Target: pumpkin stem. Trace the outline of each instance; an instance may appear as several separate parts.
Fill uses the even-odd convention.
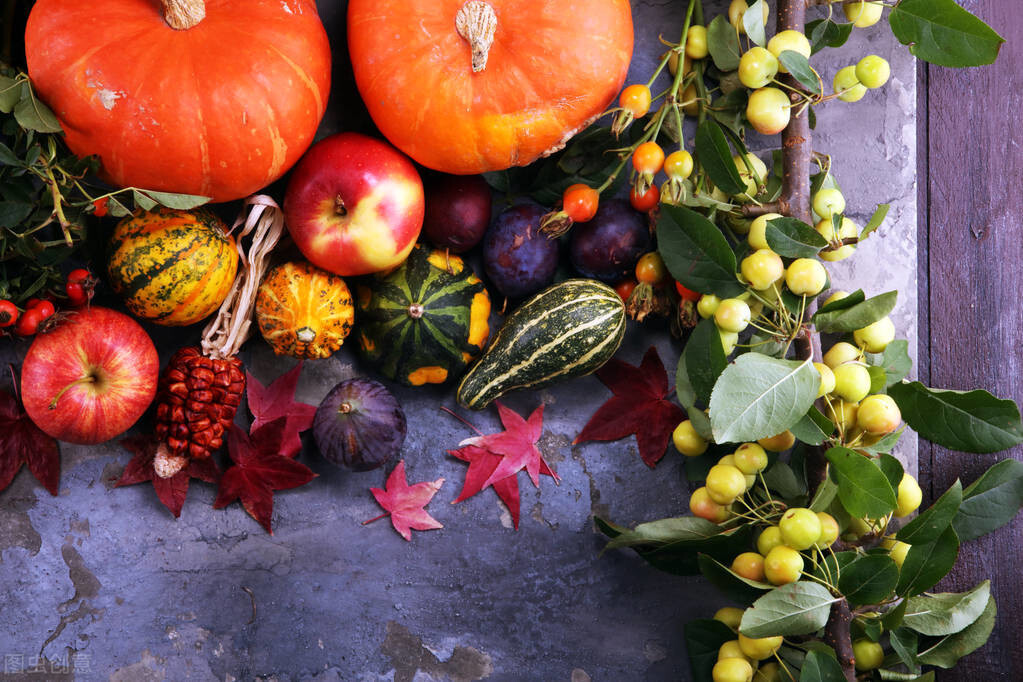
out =
[[[175,30],[186,30],[200,23],[205,17],[205,0],[161,0],[164,10],[164,18],[166,23]]]
[[[310,344],[316,339],[316,332],[311,327],[305,326],[296,331],[296,337],[301,343]]]
[[[472,66],[473,72],[479,72],[484,70],[487,63],[489,51],[493,43],[497,20],[495,11],[489,4],[480,0],[469,0],[458,11],[455,18],[456,28],[460,36],[469,42],[472,52]]]

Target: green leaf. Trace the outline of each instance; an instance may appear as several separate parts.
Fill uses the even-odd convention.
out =
[[[746,191],[746,184],[741,178],[733,158],[731,149],[720,126],[714,121],[708,119],[698,126],[695,138],[695,149],[698,162],[708,174],[714,185],[727,194],[738,194]]]
[[[136,190],[132,190],[132,196],[135,203],[138,207],[145,211],[150,211],[158,205],[156,201]]]
[[[747,527],[727,531],[718,527],[718,534],[700,540],[696,535],[688,535],[682,539],[666,542],[642,542],[631,547],[654,568],[676,575],[697,575],[700,571],[696,560],[700,552],[724,560],[729,560],[749,546],[752,541],[752,531]],[[595,517],[595,522],[599,530],[610,538],[615,538],[634,532]]]
[[[757,1],[749,5],[743,16],[743,25],[747,36],[757,45],[763,47],[766,45],[766,38],[764,20],[764,0],[755,0]]]
[[[123,217],[131,214],[131,212],[116,196],[110,195],[107,206],[109,215],[113,217]]]
[[[790,636],[809,634],[823,627],[826,623],[830,612],[831,604],[838,600],[828,589],[815,582],[799,581],[776,588],[758,599],[744,613],[738,630],[747,637],[758,638],[781,635]]]
[[[767,222],[765,234],[767,243],[771,249],[783,257],[794,258],[812,258],[822,249],[828,245],[828,241],[810,226],[794,218],[783,217],[773,219]]]
[[[811,40],[811,54],[815,54],[826,47],[837,48],[845,44],[852,32],[852,23],[841,24],[825,19],[810,21],[806,26],[806,34]]]
[[[907,600],[907,606],[903,621],[903,625],[927,636],[945,636],[960,632],[978,619],[986,608],[990,595],[990,581],[985,580],[970,591],[961,593],[943,593],[918,595]]]
[[[181,210],[189,210],[205,204],[209,202],[211,198],[204,196],[185,194],[162,192],[145,189],[140,189],[135,192],[140,193],[156,202],[169,208]]]
[[[702,404],[708,404],[713,388],[719,377],[728,364],[717,328],[712,320],[702,320],[692,331],[681,357],[680,367],[684,367],[696,399]]]
[[[957,481],[935,502],[925,511],[921,513],[898,532],[897,539],[911,545],[929,543],[934,541],[950,526],[958,511],[963,498],[963,490],[960,480]]]
[[[810,408],[816,398],[820,380],[817,371],[809,360],[802,362],[775,359],[756,353],[748,353],[740,356],[723,371],[715,386],[710,399],[710,418],[716,443],[753,441],[781,433],[796,424]]]
[[[902,44],[910,46],[910,52],[919,59],[942,66],[953,67],[979,66],[994,63],[1004,39],[982,21],[961,7],[953,0],[903,0],[890,13],[889,22],[894,35]]]
[[[659,251],[670,274],[688,288],[701,293],[711,293],[723,298],[735,297],[746,290],[737,280],[735,256],[727,241],[718,228],[705,217],[689,209],[665,204],[661,207],[656,230]]]
[[[722,528],[716,524],[698,517],[686,516],[682,517],[668,518],[639,524],[632,530],[625,530],[608,542],[605,549],[613,549],[638,545],[657,544],[683,542],[699,542],[721,534]]]
[[[14,108],[14,116],[20,126],[26,129],[42,133],[61,133],[62,129],[57,119],[49,107],[36,98],[29,89],[27,97],[24,93]]]
[[[21,167],[24,165],[22,160],[17,157],[10,148],[1,142],[0,143],[0,165]]]
[[[862,290],[856,290],[847,296],[822,306],[818,309],[817,313],[821,314],[834,312],[848,309],[866,300],[866,298]]]
[[[932,665],[943,668],[952,668],[960,658],[976,650],[986,642],[994,628],[996,613],[995,601],[993,597],[989,597],[986,607],[979,618],[962,631],[945,637],[919,653],[918,658],[921,663]]]
[[[810,445],[820,445],[824,443],[829,434],[822,429],[822,425],[818,423],[813,413],[815,412],[822,417],[815,407],[811,407],[807,414],[794,424],[790,429],[797,440]]]
[[[791,500],[807,495],[806,485],[800,481],[790,466],[781,460],[777,460],[763,473],[764,481],[770,489],[778,493],[783,500]]]
[[[707,28],[708,32],[708,49],[715,66],[722,72],[729,72],[737,69],[740,61],[741,52],[736,32],[725,15],[719,13],[710,23]]]
[[[684,633],[689,660],[693,675],[693,682],[713,682],[712,670],[717,660],[718,652],[722,644],[735,639],[736,635],[730,628],[720,621],[712,619],[695,619],[687,622],[684,626]]]
[[[1012,400],[1000,400],[984,390],[962,391],[931,389],[918,382],[895,384],[888,389],[889,395],[896,401],[907,424],[925,439],[950,449],[974,453],[987,453],[1005,450],[1023,442],[1023,425],[1017,405]]]
[[[21,97],[22,89],[22,84],[15,79],[0,75],[0,112],[7,114],[11,113]]]
[[[871,394],[883,393],[887,386],[887,374],[883,368],[878,366],[868,365],[867,368],[871,383],[869,391]]]
[[[844,447],[834,447],[827,451],[826,456],[832,467],[832,471],[838,485],[838,495],[842,503],[851,515],[863,518],[879,518],[894,510],[897,498],[894,489],[886,476],[872,460]]]
[[[17,226],[31,214],[34,209],[33,204],[10,201],[0,201],[0,228],[12,228]]]
[[[861,556],[842,568],[838,584],[839,590],[845,595],[851,606],[855,606],[879,603],[891,595],[899,580],[899,567],[887,554]]]
[[[891,455],[885,454],[877,459],[876,463],[884,474],[897,496],[898,487],[904,476],[905,471],[900,461]]]
[[[872,445],[863,445],[857,446],[857,449],[875,455],[892,453],[891,452],[899,441],[905,429],[904,425],[896,431],[885,436]]]
[[[912,367],[912,363],[908,351],[908,341],[901,339],[890,342],[883,352],[880,365],[886,373],[886,388],[898,383],[908,375]]]
[[[885,219],[890,209],[890,204],[880,204],[868,222],[861,231],[859,238],[862,241],[879,228]]]
[[[897,605],[887,610],[882,618],[882,624],[886,630],[891,631],[897,628],[901,625],[906,610],[907,600],[900,600]]]
[[[896,589],[897,594],[904,597],[914,596],[928,590],[949,572],[953,566],[958,555],[959,541],[953,528],[948,527],[937,540],[931,543],[911,546],[903,563],[899,583]]]
[[[800,672],[799,682],[846,682],[846,678],[836,657],[820,651],[814,650],[807,654]]]
[[[803,55],[797,52],[789,50],[784,50],[778,57],[779,61],[789,72],[792,76],[810,92],[818,95],[822,94],[822,83],[817,73],[812,69],[807,58]]]
[[[918,635],[911,629],[904,627],[898,627],[891,632],[890,637],[890,644],[902,663],[911,671],[915,673],[919,671],[919,665],[917,660],[918,642]]]
[[[705,554],[699,554],[698,561],[700,570],[704,577],[722,592],[727,597],[740,603],[744,603],[752,601],[763,595],[765,591],[772,590],[773,586],[767,583],[760,583],[740,576],[722,563]]]
[[[984,474],[965,489],[962,502],[952,524],[957,534],[963,542],[974,539],[999,528],[1014,519],[1023,504],[1023,462],[1009,459],[998,463],[989,468]]]
[[[828,477],[819,487],[814,496],[808,508],[815,512],[822,512],[827,510],[831,505],[837,495],[839,489],[837,484]]]
[[[840,333],[851,332],[869,325],[887,316],[894,307],[897,299],[897,291],[891,291],[868,299],[839,311],[819,311],[813,316],[812,320],[818,331],[826,333]]]

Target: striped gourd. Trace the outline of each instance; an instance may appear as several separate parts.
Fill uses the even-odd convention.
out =
[[[276,353],[301,358],[327,358],[339,349],[352,328],[354,317],[353,301],[346,284],[341,277],[322,270],[307,262],[287,262],[276,266],[266,275],[259,287],[255,305],[255,316],[262,335]]]
[[[627,324],[622,300],[613,289],[595,280],[573,279],[553,285],[524,303],[509,316],[478,363],[466,374],[457,390],[457,402],[470,409],[482,409],[508,391],[519,388],[539,388],[565,379],[590,373],[601,367],[618,350]]]
[[[112,288],[123,297],[129,310],[136,316],[161,325],[174,326],[190,325],[201,320],[217,310],[229,292],[235,279],[238,258],[235,243],[221,220],[209,210],[186,211],[159,207],[152,211],[140,212],[125,218],[116,226],[110,244],[107,270]]]
[[[393,270],[371,276],[357,286],[359,346],[362,353],[385,377],[412,386],[444,382],[460,374],[480,353],[489,335],[490,299],[482,282],[459,257],[416,246],[402,265]]]

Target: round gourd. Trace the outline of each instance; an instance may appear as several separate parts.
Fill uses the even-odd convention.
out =
[[[115,184],[212,197],[215,202],[246,197],[277,179],[296,162],[311,142],[324,112],[330,87],[331,50],[313,0],[161,0],[127,0],[37,0],[30,15],[25,40],[29,75],[42,99],[54,110],[65,132],[69,147],[78,156],[99,155],[104,178]]]
[[[479,355],[489,335],[490,298],[482,282],[459,257],[417,246],[403,265],[388,273],[380,273],[367,279],[356,288],[359,317],[359,346],[362,353],[387,378],[412,386],[444,382],[457,376]]]
[[[236,275],[238,258],[235,242],[220,219],[209,210],[183,211],[159,207],[153,211],[136,213],[121,220],[115,229],[110,244],[107,270],[112,288],[123,297],[129,310],[137,317],[168,326],[182,326],[198,322],[217,310],[231,289]]]
[[[259,287],[255,306],[256,320],[263,336],[277,354],[288,355],[300,358],[326,358],[338,350],[352,329],[354,314],[353,302],[348,288],[341,277],[325,272],[306,262],[289,262],[274,267],[266,276]]]
[[[531,0],[351,0],[348,5],[348,45],[358,88],[378,129],[396,146],[424,166],[455,174],[472,174],[525,165],[562,148],[571,136],[585,127],[611,104],[625,80],[633,48],[632,16],[629,0]]]

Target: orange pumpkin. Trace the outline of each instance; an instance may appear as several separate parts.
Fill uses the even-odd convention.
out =
[[[282,176],[308,148],[324,112],[330,87],[331,50],[313,0],[163,0],[165,13],[155,0],[37,0],[25,29],[28,72],[40,95],[58,115],[70,149],[80,156],[99,155],[104,178],[117,185],[208,196],[218,202],[248,196]]]
[[[598,117],[615,98],[625,79],[633,48],[633,28],[629,0],[350,0],[348,7],[348,44],[358,88],[378,129],[396,146],[424,166],[455,174],[472,174],[526,165],[563,147],[570,137]]]

